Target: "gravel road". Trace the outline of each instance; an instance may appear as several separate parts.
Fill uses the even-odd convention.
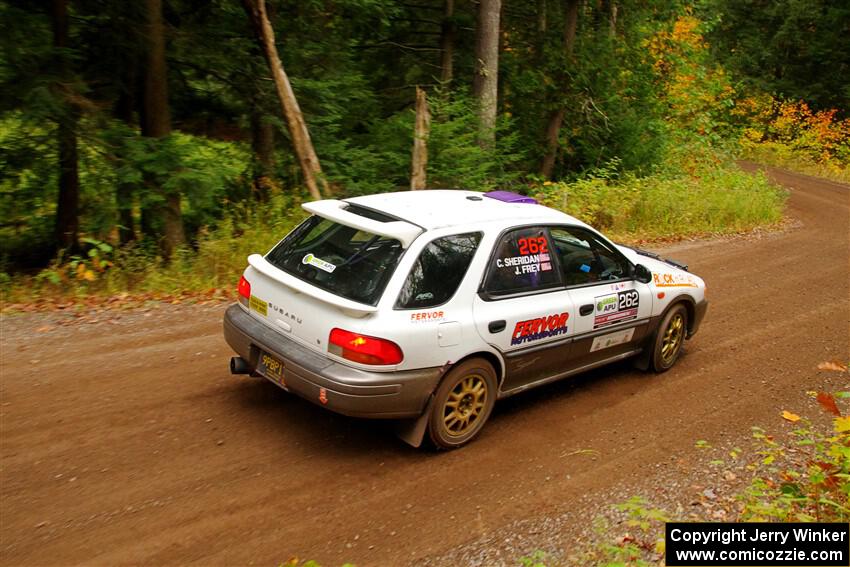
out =
[[[620,364],[500,402],[481,438],[463,450],[440,454],[413,449],[396,439],[386,424],[335,416],[257,379],[230,376],[227,363],[231,353],[221,335],[222,306],[162,306],[98,316],[97,322],[64,326],[58,314],[3,315],[0,369],[0,561],[3,565],[138,564],[280,564],[294,555],[327,564],[392,565],[439,561],[468,542],[495,540],[539,519],[568,517],[580,502],[583,509],[609,503],[611,487],[638,484],[698,458],[695,439],[721,443],[749,437],[750,426],[775,422],[780,411],[799,403],[804,391],[822,388],[826,378],[814,369],[820,361],[848,359],[850,320],[850,186],[772,169],[769,174],[792,191],[788,211],[797,227],[783,232],[678,245],[664,252],[688,263],[708,284],[709,311],[702,328],[674,370],[659,377]]]

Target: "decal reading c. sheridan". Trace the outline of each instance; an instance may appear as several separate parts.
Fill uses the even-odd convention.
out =
[[[516,323],[512,336],[511,345],[518,345],[525,342],[529,342],[564,334],[568,331],[567,322],[569,316],[569,312],[564,312],[547,316],[521,321]]]

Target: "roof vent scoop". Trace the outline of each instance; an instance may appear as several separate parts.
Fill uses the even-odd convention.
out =
[[[485,193],[484,196],[501,201],[511,203],[516,203],[537,204],[538,202],[534,198],[507,191],[497,190]]]

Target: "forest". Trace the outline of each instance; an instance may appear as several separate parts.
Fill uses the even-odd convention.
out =
[[[0,10],[0,281],[6,300],[43,294],[210,291],[233,286],[249,252],[264,252],[303,217],[299,204],[305,200],[420,188],[505,189],[535,196],[624,241],[639,242],[739,232],[780,223],[785,195],[762,175],[743,173],[735,160],[746,159],[846,181],[850,159],[850,3],[838,0],[186,0],[2,0]]]

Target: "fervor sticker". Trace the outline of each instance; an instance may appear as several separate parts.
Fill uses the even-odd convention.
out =
[[[569,315],[568,311],[556,314],[517,322],[512,335],[511,344],[513,346],[559,335],[567,333],[568,329],[567,322]]]

